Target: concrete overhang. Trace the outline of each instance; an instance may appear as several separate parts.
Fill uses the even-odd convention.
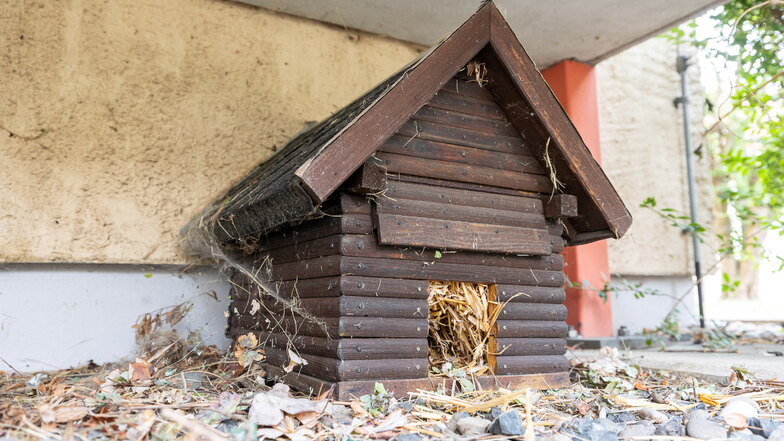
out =
[[[496,0],[496,5],[504,15],[538,67],[544,68],[564,59],[571,59],[593,64],[641,41],[683,22],[707,9],[722,4],[727,0],[689,0],[667,1],[635,0]],[[246,3],[281,12],[369,32],[423,45],[430,46],[457,27],[478,8],[482,0],[238,0]]]

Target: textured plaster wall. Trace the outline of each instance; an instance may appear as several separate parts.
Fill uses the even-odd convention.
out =
[[[680,80],[675,68],[677,49],[664,39],[653,38],[600,63],[597,68],[602,156],[604,169],[635,218],[632,227],[620,241],[609,241],[610,272],[630,276],[679,276],[692,274],[691,239],[656,214],[638,206],[648,197],[655,197],[660,208],[673,208],[687,216],[689,212],[684,141],[681,110],[673,107],[673,99],[680,95]],[[706,150],[701,158],[697,157],[697,182],[701,204],[700,223],[710,226],[710,179],[709,160]],[[692,131],[694,148],[702,145],[700,117],[704,100],[697,67],[690,67]],[[709,252],[703,252],[704,268],[714,260]]]
[[[55,262],[186,263],[178,244],[178,231],[199,209],[303,127],[306,121],[323,119],[414,58],[419,49],[408,44],[278,14],[231,2],[212,0],[74,0],[68,1],[22,0],[0,2],[0,245],[0,262]]]

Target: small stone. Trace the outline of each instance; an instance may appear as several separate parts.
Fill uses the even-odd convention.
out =
[[[765,441],[765,438],[759,435],[755,435],[748,429],[743,429],[743,430],[732,432],[729,436],[730,439],[735,439],[741,441]]]
[[[707,439],[724,439],[728,436],[726,427],[714,421],[710,420],[707,411],[703,410],[695,410],[689,413],[686,428],[687,435],[694,438]]]
[[[748,426],[749,430],[753,433],[764,437],[769,438],[773,431],[782,425],[782,423],[774,421],[770,419],[762,419],[754,417],[748,419]]]
[[[784,425],[780,425],[774,429],[770,434],[768,438],[768,441],[784,441]]]
[[[451,431],[457,433],[458,429],[458,425],[457,424],[461,419],[465,418],[470,417],[469,413],[462,411],[452,415],[448,422],[446,427]]]
[[[493,421],[499,417],[503,412],[503,411],[500,407],[496,406],[495,406],[490,409],[490,410],[485,416],[488,420]]]
[[[174,381],[177,387],[188,390],[195,390],[201,388],[204,377],[203,373],[197,372],[185,372],[174,377]]]
[[[685,426],[683,423],[683,416],[675,416],[671,418],[664,424],[657,425],[654,435],[685,436]]]
[[[610,431],[617,434],[623,430],[624,426],[620,424],[614,422],[606,418],[598,418],[593,421],[592,427],[592,431],[601,431],[603,430]]]
[[[515,436],[524,434],[524,430],[521,419],[517,411],[512,410],[501,414],[498,418],[493,421],[488,428],[488,431],[493,434],[498,435]]]
[[[670,418],[669,416],[657,410],[648,408],[642,408],[637,411],[637,416],[641,418],[641,419],[650,420],[656,423],[666,423]]]
[[[479,417],[466,417],[457,421],[457,428],[459,433],[466,436],[473,436],[486,434],[488,427],[491,423],[489,420]]]
[[[652,422],[647,420],[643,420],[638,423],[630,425],[621,431],[619,437],[621,438],[638,437],[647,436],[651,436],[655,434],[657,428]]]
[[[618,441],[619,439],[617,433],[611,431],[603,430],[596,430],[598,431],[593,431],[587,434],[590,441]]]
[[[624,411],[626,412],[619,412],[621,413],[612,414],[607,417],[615,423],[625,423],[634,422],[638,420],[632,413]]]
[[[413,402],[406,400],[404,400],[397,403],[397,406],[407,412],[409,412],[412,410],[414,403],[411,403]]]
[[[569,428],[578,433],[583,434],[592,431],[593,419],[589,417],[584,418],[576,418],[572,420],[569,424]]]
[[[423,437],[420,435],[416,433],[409,432],[405,432],[398,435],[393,439],[396,441],[422,441]]]
[[[538,432],[536,435],[536,441],[572,441],[572,437],[562,433],[557,432],[555,433],[539,434]]]

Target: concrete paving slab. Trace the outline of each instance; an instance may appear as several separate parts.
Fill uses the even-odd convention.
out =
[[[701,345],[697,345],[690,343],[675,343],[663,349],[657,348],[626,350],[619,350],[619,357],[628,363],[647,369],[659,371],[664,370],[684,376],[691,376],[714,382],[726,383],[734,366],[743,367],[757,378],[763,380],[784,380],[784,357],[777,354],[784,354],[784,345],[768,344],[748,344],[736,345],[733,352],[705,352]],[[572,350],[569,356],[579,359],[589,359],[594,357],[598,354],[599,350]]]

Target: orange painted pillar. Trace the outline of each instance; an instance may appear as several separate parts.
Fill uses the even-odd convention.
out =
[[[565,272],[571,282],[589,287],[589,289],[568,288],[566,302],[568,313],[567,322],[574,327],[584,337],[605,337],[614,335],[610,297],[606,302],[595,291],[603,288],[609,277],[607,245],[604,240],[593,243],[565,249]],[[543,71],[543,75],[571,119],[596,160],[601,164],[598,108],[594,67],[580,62],[565,60]]]

